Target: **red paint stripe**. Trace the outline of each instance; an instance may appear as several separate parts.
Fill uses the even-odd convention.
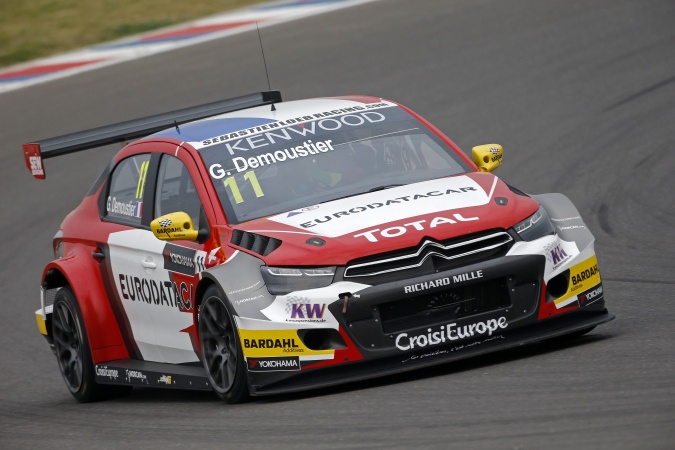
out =
[[[0,74],[0,79],[8,78],[33,76],[42,75],[65,70],[76,67],[87,65],[107,60],[105,58],[93,60],[56,64],[52,64],[37,66],[15,71],[7,72]]]
[[[223,24],[206,25],[202,26],[196,26],[164,33],[160,33],[143,37],[140,41],[149,41],[161,39],[165,39],[190,35],[204,34],[248,25],[256,23],[255,19],[250,21],[234,22]]]

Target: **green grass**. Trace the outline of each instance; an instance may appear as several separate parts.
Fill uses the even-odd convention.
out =
[[[77,49],[131,35],[142,33],[258,3],[265,0],[201,0],[183,1],[173,0],[0,0],[0,68]]]
[[[167,20],[154,20],[140,23],[125,23],[117,26],[110,30],[110,35],[105,40],[114,40],[125,36],[143,33],[176,24],[174,22]]]

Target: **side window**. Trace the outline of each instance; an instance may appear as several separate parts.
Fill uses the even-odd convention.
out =
[[[120,162],[115,168],[111,176],[106,204],[105,217],[133,225],[141,225],[141,221],[143,204],[143,197],[147,172],[150,160],[150,154],[141,154],[126,159]]]
[[[199,222],[201,205],[198,195],[193,182],[186,167],[178,158],[165,154],[162,158],[160,165],[158,176],[156,197],[155,202],[155,217],[174,212],[186,212],[191,218],[196,229],[200,226]]]

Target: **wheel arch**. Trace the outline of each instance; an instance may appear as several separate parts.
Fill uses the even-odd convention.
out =
[[[197,328],[197,334],[199,337],[199,315],[201,311],[201,306],[204,300],[206,291],[212,286],[219,288],[225,297],[224,300],[229,303],[229,302],[222,287],[218,281],[207,273],[203,271],[202,278],[197,285],[194,298],[194,322]],[[202,358],[202,353],[201,344],[198,336],[198,342],[196,342],[196,348],[200,361]]]
[[[558,235],[567,242],[575,242],[580,250],[594,246],[595,239],[593,235],[586,225],[577,208],[569,198],[563,194],[559,193],[549,193],[547,194],[532,195],[532,197],[543,206],[551,219]]]
[[[69,286],[73,292],[81,312],[94,364],[111,360],[129,358],[129,353],[121,333],[115,314],[109,301],[101,279],[101,271],[91,254],[87,254],[86,249],[75,250],[71,256],[53,261],[46,266],[43,272],[42,285],[46,290]],[[86,258],[90,259],[91,263],[87,265]]]
[[[220,284],[214,277],[207,273],[203,273],[202,278],[197,286],[195,297],[195,311],[198,312],[204,298],[204,295],[208,288],[215,285],[222,290],[224,295],[225,293]]]
[[[43,282],[42,286],[47,290],[56,289],[70,285],[70,283],[66,276],[63,273],[60,268],[56,267],[48,267],[46,270],[43,278]]]

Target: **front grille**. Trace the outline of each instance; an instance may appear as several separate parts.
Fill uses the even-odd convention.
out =
[[[230,242],[237,246],[245,248],[255,253],[266,256],[276,249],[281,245],[282,241],[266,236],[239,230],[233,230],[232,237]]]
[[[435,293],[430,293],[382,304],[378,308],[384,333],[394,333],[404,330],[453,320],[499,309],[509,307],[511,303],[506,279],[489,280]]]
[[[344,278],[383,276],[392,272],[411,271],[411,274],[399,274],[397,278],[423,275],[475,263],[487,259],[505,254],[512,244],[513,239],[507,232],[496,230],[440,242],[426,239],[418,247],[351,262],[345,271]]]

